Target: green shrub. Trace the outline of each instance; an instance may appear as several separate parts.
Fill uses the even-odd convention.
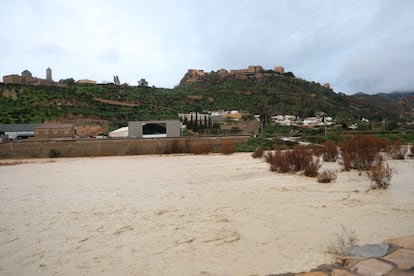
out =
[[[61,156],[61,152],[55,149],[51,149],[48,153],[48,157],[51,158],[56,158]]]

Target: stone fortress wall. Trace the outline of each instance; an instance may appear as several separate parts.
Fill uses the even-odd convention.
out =
[[[214,71],[210,72],[206,72],[200,69],[189,69],[185,75],[182,79],[180,83],[192,83],[200,81],[201,78],[207,76],[212,76],[217,75],[221,77],[232,76],[239,79],[257,78],[258,79],[262,78],[264,75],[269,74],[269,71],[274,71],[271,73],[274,73],[288,77],[295,77],[291,72],[285,72],[284,66],[276,66],[271,70],[267,70],[260,66],[255,66],[248,66],[248,68],[242,69],[230,69],[229,71],[225,69],[221,69],[215,72]],[[331,89],[330,84],[325,82],[322,86],[328,89]],[[296,78],[299,81],[304,81],[304,80]]]
[[[33,77],[32,73],[28,70],[24,70],[21,74],[22,75],[15,74],[3,76],[3,83],[8,84],[18,84],[39,85],[52,85],[56,83],[52,80],[52,71],[49,67],[46,70],[46,79],[36,78],[38,77]]]
[[[221,69],[216,72],[209,73],[199,69],[189,69],[187,73],[188,74],[196,76],[204,76],[209,75],[214,73],[218,73],[220,75],[229,75],[250,74],[257,74],[264,73],[265,69],[261,66],[248,66],[248,68],[244,69],[230,69],[230,71],[229,71],[225,69]],[[274,67],[273,71],[280,74],[284,74],[284,67],[282,66],[277,66],[275,67]]]

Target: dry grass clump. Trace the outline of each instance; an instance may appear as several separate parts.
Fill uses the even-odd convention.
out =
[[[312,152],[314,156],[319,157],[323,155],[325,151],[324,146],[318,145],[314,145],[310,148],[312,148]]]
[[[28,162],[18,161],[0,161],[0,166],[10,166],[24,164]]]
[[[337,176],[336,172],[331,170],[325,170],[319,173],[318,173],[317,177],[317,181],[320,183],[329,183],[336,180]]]
[[[327,162],[336,162],[338,156],[338,152],[337,145],[334,143],[330,141],[326,141],[324,144],[323,160]]]
[[[388,143],[383,139],[378,138],[370,136],[356,136],[351,138],[342,145],[341,150],[343,160],[344,170],[348,171],[352,169],[367,170],[369,167],[379,155],[380,151],[386,148]]]
[[[223,154],[228,155],[233,153],[236,152],[236,148],[234,142],[230,140],[224,140],[220,147],[220,152]]]
[[[254,158],[260,158],[264,157],[265,149],[263,146],[260,146],[258,147],[253,151],[252,156]]]
[[[409,157],[413,158],[411,157],[414,157],[414,145],[410,145],[409,156]]]
[[[386,151],[390,158],[396,160],[401,160],[405,158],[405,154],[407,153],[407,149],[402,145],[400,141],[399,142],[398,140],[391,143],[387,146]]]
[[[341,232],[336,234],[335,233],[335,238],[330,242],[327,248],[327,253],[340,256],[341,255],[342,255],[345,249],[351,247],[355,246],[359,240],[355,231],[356,230],[348,230],[345,226],[341,225]]]
[[[277,150],[272,153],[273,152],[268,152],[268,153],[264,155],[266,162],[270,164],[270,169],[271,171],[275,171],[281,173],[285,173],[289,171],[290,170],[290,166],[288,162],[284,162],[287,158],[287,153],[280,150]]]
[[[318,175],[318,171],[321,165],[320,166],[319,161],[317,158],[316,160],[312,160],[309,164],[305,165],[304,170],[304,175],[310,177],[316,177]]]
[[[393,172],[389,165],[385,163],[382,159],[383,158],[378,158],[374,164],[370,166],[367,172],[368,175],[373,183],[371,187],[373,189],[387,189],[390,184],[391,177]]]
[[[316,176],[318,170],[320,166],[318,160],[313,158],[312,150],[306,148],[306,147],[301,146],[292,150],[280,151],[282,150],[277,150],[272,153],[271,151],[265,155],[265,159],[270,165],[270,170],[275,171],[280,173],[304,171],[304,174],[308,176]]]
[[[382,150],[392,157],[400,157],[406,153],[402,149],[401,145],[397,142],[390,144],[387,140],[368,136],[356,136],[344,143],[341,150],[343,159],[344,170],[357,169],[361,171],[365,170],[374,184],[370,187],[373,189],[388,189],[392,175],[392,169],[383,160],[380,154]]]

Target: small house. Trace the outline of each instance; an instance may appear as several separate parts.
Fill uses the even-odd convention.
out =
[[[46,123],[48,124],[43,124],[35,128],[35,138],[38,139],[43,139],[47,140],[52,139],[64,139],[73,138],[75,135],[75,129],[73,124],[67,123]]]

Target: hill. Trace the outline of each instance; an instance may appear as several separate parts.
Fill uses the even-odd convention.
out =
[[[363,117],[373,120],[381,120],[385,118],[390,120],[407,121],[413,120],[414,97],[412,93],[391,96],[358,94],[351,96],[335,92],[326,85],[297,78],[290,72],[284,73],[255,67],[253,72],[246,70],[219,71],[206,73],[200,70],[189,70],[182,79],[179,85],[173,89],[150,87],[107,84],[73,84],[65,86],[36,86],[17,84],[0,84],[0,123],[39,123],[47,121],[59,121],[72,118],[91,118],[109,121],[112,127],[125,126],[129,120],[140,120],[177,118],[177,113],[184,112],[210,110],[230,110],[235,109],[262,115],[264,119],[279,114],[290,114],[302,117],[312,116],[317,112],[324,112],[340,121],[350,121]]]

